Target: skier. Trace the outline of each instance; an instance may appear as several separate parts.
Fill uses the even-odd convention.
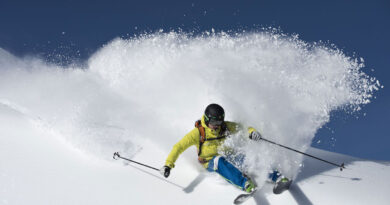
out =
[[[234,122],[224,121],[225,113],[223,108],[217,104],[209,104],[205,110],[204,114],[201,119],[197,121],[195,125],[196,127],[186,135],[176,144],[174,146],[167,158],[164,166],[160,169],[160,173],[167,178],[170,174],[171,169],[175,167],[175,163],[181,153],[194,144],[198,150],[198,160],[209,172],[216,172],[224,178],[230,183],[235,185],[247,193],[253,193],[256,189],[255,183],[247,176],[231,163],[223,156],[219,155],[218,150],[228,136],[237,132],[241,129],[241,125]],[[250,140],[258,141],[261,140],[262,136],[257,130],[249,126],[248,131]],[[285,182],[290,181],[286,178],[281,176],[280,172],[274,171],[268,177],[274,182]]]

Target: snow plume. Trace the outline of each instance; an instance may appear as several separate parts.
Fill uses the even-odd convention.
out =
[[[67,142],[91,155],[109,159],[114,151],[120,151],[124,154],[134,156],[137,150],[151,142],[156,143],[168,153],[174,143],[193,128],[194,121],[200,118],[206,106],[211,103],[218,103],[225,108],[227,120],[239,122],[247,126],[252,126],[261,131],[265,138],[304,151],[308,148],[317,130],[328,121],[330,111],[341,108],[350,111],[359,110],[361,105],[369,103],[374,91],[380,87],[380,83],[362,71],[364,61],[346,56],[342,51],[320,44],[309,44],[295,37],[275,32],[264,31],[260,32],[230,34],[224,33],[207,33],[196,35],[175,32],[146,34],[128,39],[115,39],[96,52],[88,61],[87,68],[72,66],[65,68],[48,64],[34,57],[19,59],[0,49],[0,103],[21,108],[40,127],[56,133]],[[245,166],[248,172],[260,174],[274,168],[280,169],[285,175],[293,177],[301,167],[302,156],[278,148],[264,142],[257,143],[240,138],[247,135],[242,133],[227,140],[225,144],[234,147],[237,152],[245,154]],[[192,161],[196,161],[194,152]]]

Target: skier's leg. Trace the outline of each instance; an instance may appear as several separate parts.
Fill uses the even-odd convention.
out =
[[[273,170],[273,171],[269,173],[268,178],[269,180],[275,183],[276,183],[276,182],[281,175],[279,171],[275,170]]]
[[[242,174],[242,172],[233,165],[227,161],[224,157],[220,156],[216,156],[211,160],[210,161],[207,170],[216,172],[224,178],[230,183],[235,185],[239,187],[240,189],[245,190],[247,182],[252,181],[246,177]],[[250,185],[254,186],[253,181]]]

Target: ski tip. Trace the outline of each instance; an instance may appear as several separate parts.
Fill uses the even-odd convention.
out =
[[[241,194],[237,197],[236,198],[233,203],[234,204],[241,204],[243,203],[247,200],[254,194],[250,193],[247,193],[249,194]]]
[[[241,204],[245,202],[247,200],[254,195],[257,190],[257,188],[256,188],[250,193],[240,194],[240,195],[236,197],[233,203],[234,204]]]

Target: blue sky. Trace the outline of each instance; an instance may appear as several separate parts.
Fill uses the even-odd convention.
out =
[[[147,0],[137,1],[114,0],[110,1],[93,1],[71,0],[56,1],[0,0],[0,47],[18,56],[38,55],[56,62],[67,63],[69,59],[82,62],[101,46],[116,37],[126,37],[150,31],[180,29],[187,31],[201,32],[213,28],[218,31],[225,30],[253,29],[270,26],[280,28],[284,33],[299,34],[301,39],[308,42],[323,41],[333,43],[350,56],[364,57],[366,66],[364,72],[377,78],[385,88],[375,93],[376,98],[358,114],[348,115],[342,112],[334,112],[330,123],[317,133],[314,142],[321,140],[320,144],[314,143],[313,146],[329,150],[369,159],[390,160],[390,132],[387,125],[390,121],[390,93],[388,89],[390,74],[390,2],[385,0],[360,1],[342,0],[316,1],[311,0],[293,1],[289,0],[241,1],[188,1],[184,0],[170,1]]]

